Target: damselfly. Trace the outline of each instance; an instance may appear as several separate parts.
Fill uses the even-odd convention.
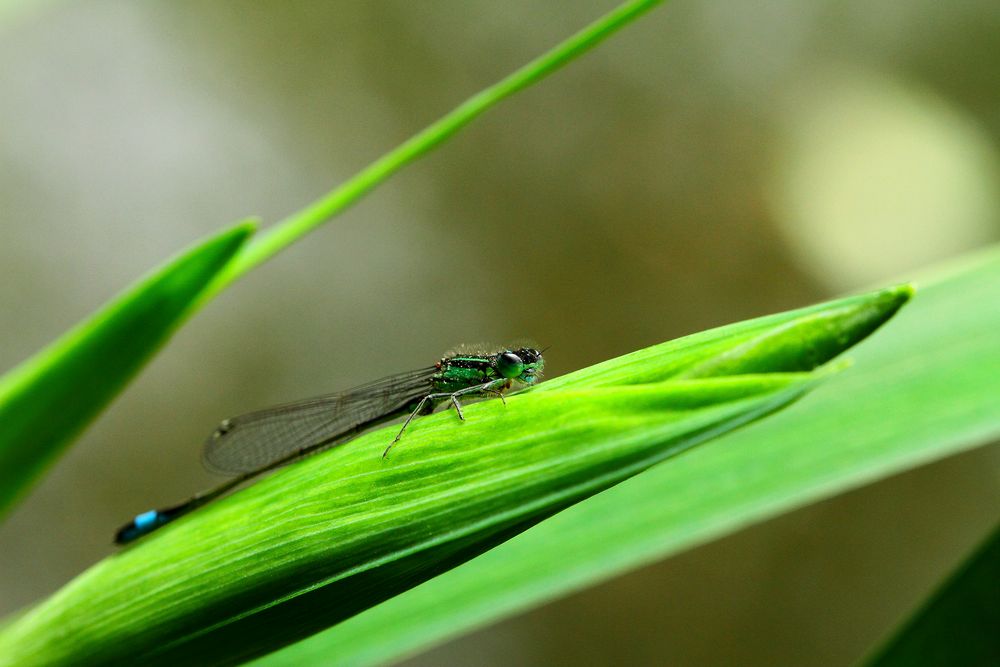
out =
[[[385,459],[414,417],[431,413],[442,403],[450,402],[464,421],[460,398],[476,396],[496,396],[503,399],[503,393],[515,384],[532,385],[538,381],[544,365],[542,353],[533,347],[514,348],[505,348],[488,352],[459,352],[445,356],[433,366],[392,376],[342,392],[299,401],[249,413],[222,421],[203,446],[203,461],[210,470],[237,475],[224,484],[196,495],[180,505],[141,513],[116,532],[115,543],[124,544],[139,538],[213,500],[252,478],[322,450],[342,443],[373,427],[408,414],[399,432],[382,454]]]

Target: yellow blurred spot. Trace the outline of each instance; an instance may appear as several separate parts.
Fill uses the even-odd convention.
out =
[[[937,97],[892,79],[840,73],[815,79],[790,100],[783,137],[771,175],[769,196],[777,223],[805,268],[835,289],[847,289],[889,278],[906,278],[906,272],[927,263],[995,240],[1000,232],[1000,163],[989,136],[966,114]]]

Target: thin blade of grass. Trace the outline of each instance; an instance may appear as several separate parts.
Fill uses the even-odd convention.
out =
[[[632,0],[622,4],[546,52],[499,81],[472,96],[444,116],[376,160],[318,201],[286,218],[263,232],[240,253],[213,288],[220,290],[254,267],[266,261],[317,227],[341,213],[401,169],[438,146],[482,114],[505,99],[534,84],[596,46],[626,25],[640,17],[664,0]]]

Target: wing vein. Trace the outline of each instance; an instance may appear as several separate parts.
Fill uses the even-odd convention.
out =
[[[203,464],[211,470],[226,473],[247,473],[276,464],[295,461],[294,453],[303,450],[313,453],[341,443],[353,437],[370,425],[389,419],[405,410],[409,404],[430,392],[432,387],[432,377],[437,370],[434,366],[388,377],[341,392],[316,397],[248,413],[225,420],[206,442],[203,451]]]

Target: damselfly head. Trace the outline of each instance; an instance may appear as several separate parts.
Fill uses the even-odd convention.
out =
[[[538,381],[544,367],[544,360],[541,353],[537,349],[525,347],[501,353],[498,360],[498,369],[502,375],[522,383],[530,385]]]

